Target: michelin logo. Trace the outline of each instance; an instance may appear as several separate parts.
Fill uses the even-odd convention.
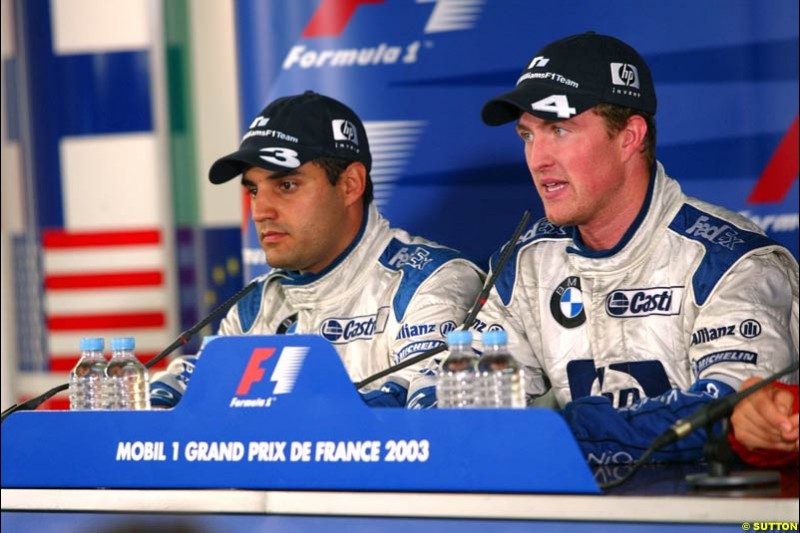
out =
[[[393,361],[395,365],[411,355],[436,348],[445,344],[442,340],[426,340],[424,341],[420,341],[414,342],[405,346],[398,352],[393,355]]]
[[[701,358],[692,364],[693,371],[695,376],[699,376],[703,371],[716,364],[726,362],[734,362],[745,363],[753,365],[757,365],[757,354],[749,351],[732,350],[722,351],[709,354]]]
[[[383,333],[389,316],[389,307],[381,307],[375,315],[369,315],[357,317],[343,318],[329,318],[323,321],[320,327],[320,334],[331,343],[336,344],[343,344],[358,340],[370,339],[377,333]]]
[[[684,288],[680,287],[657,288],[622,290],[613,291],[606,299],[606,310],[609,316],[621,318],[657,315],[665,316],[678,314],[681,308]]]

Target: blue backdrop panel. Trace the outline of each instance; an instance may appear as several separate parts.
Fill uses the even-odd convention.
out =
[[[20,30],[19,57],[26,67],[22,78],[14,76],[15,93],[26,91],[29,105],[23,111],[29,117],[30,139],[23,139],[23,148],[30,151],[31,168],[27,172],[37,192],[34,196],[38,229],[63,228],[64,224],[61,166],[59,146],[63,137],[81,135],[120,134],[149,131],[153,128],[151,108],[149,61],[148,53],[141,51],[126,51],[91,54],[57,54],[53,48],[51,5],[49,0],[16,1],[15,8],[19,13]],[[17,123],[12,132],[17,135],[19,127]],[[18,117],[10,116],[10,120],[17,121]],[[98,155],[98,165],[103,163]]]
[[[658,157],[689,194],[746,213],[765,225],[771,236],[798,254],[797,152],[774,155],[798,116],[798,2],[791,0],[764,2],[713,0],[698,2],[644,2],[629,0],[610,2],[508,0],[498,1],[357,1],[299,0],[291,3],[262,0],[238,0],[236,14],[241,96],[241,122],[244,128],[261,108],[273,98],[312,89],[338,98],[352,106],[367,124],[371,139],[375,137],[369,123],[413,122],[417,134],[404,138],[389,128],[376,161],[393,159],[395,172],[372,173],[385,192],[380,198],[381,209],[393,224],[455,247],[482,263],[506,239],[524,208],[543,214],[524,162],[522,146],[511,127],[489,128],[482,124],[479,111],[486,100],[512,87],[525,64],[544,44],[561,37],[588,30],[615,35],[636,47],[652,67],[658,95]],[[766,203],[747,203],[757,183],[762,182],[774,200]],[[773,155],[789,178],[783,182],[763,173]],[[259,250],[252,228],[245,231],[244,247]],[[250,263],[245,273],[249,277],[264,270]],[[324,11],[330,23],[319,25],[315,17]]]
[[[594,493],[600,492],[567,425],[555,411],[544,409],[409,410],[369,408],[360,398],[333,347],[319,336],[221,337],[211,341],[203,351],[183,401],[173,410],[131,411],[22,412],[11,415],[2,426],[2,487],[219,488],[410,491]]]

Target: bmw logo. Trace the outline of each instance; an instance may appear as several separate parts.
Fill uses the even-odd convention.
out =
[[[582,294],[580,290],[570,287],[563,292],[560,298],[560,309],[563,315],[571,319],[579,315],[583,308]]]
[[[570,276],[561,282],[554,291],[551,297],[550,304],[551,313],[554,319],[561,325],[566,328],[574,328],[580,326],[585,322],[586,318],[582,296],[580,278],[574,276]]]

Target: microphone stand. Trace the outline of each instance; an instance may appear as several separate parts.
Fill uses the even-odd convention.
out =
[[[479,312],[487,301],[488,296],[500,273],[509,259],[517,243],[531,216],[530,211],[526,210],[518,224],[508,244],[502,251],[496,267],[489,278],[485,282],[484,286],[459,329],[466,330],[472,326]],[[359,389],[383,377],[394,373],[447,350],[446,343],[404,360],[397,364],[376,373],[356,383],[355,388]]]
[[[709,422],[705,428],[709,438],[704,447],[705,456],[708,463],[708,472],[690,474],[685,477],[687,484],[694,489],[727,489],[750,486],[776,484],[780,482],[780,472],[772,470],[763,470],[731,472],[731,464],[736,457],[730,446],[728,439],[730,428],[730,421],[727,416],[721,419],[721,432],[715,436],[713,432],[713,422]]]
[[[173,352],[177,348],[186,344],[192,339],[194,335],[224,312],[234,305],[237,301],[254,289],[258,285],[258,281],[256,280],[250,283],[216,308],[207,316],[189,329],[179,335],[176,340],[156,356],[144,365],[147,369],[151,367]],[[42,404],[53,396],[69,388],[69,384],[65,383],[51,389],[40,395],[21,403],[15,404],[3,411],[0,417],[0,423],[4,422],[9,415],[17,411],[24,410],[35,410]]]
[[[798,370],[799,365],[797,361],[793,365],[741,391],[711,403],[721,406],[717,411],[709,410],[710,414],[704,424],[709,439],[704,446],[704,451],[708,465],[708,472],[687,475],[685,479],[689,486],[696,489],[726,489],[758,485],[777,484],[780,480],[780,473],[773,470],[743,471],[731,472],[730,466],[736,456],[730,446],[728,435],[730,431],[730,417],[736,404],[748,396],[783,376]],[[721,419],[721,430],[719,435],[714,435],[713,428],[715,421]]]
[[[599,485],[602,490],[614,488],[626,482],[640,469],[654,452],[675,442],[701,427],[705,427],[711,441],[714,423],[723,419],[723,433],[721,437],[726,439],[729,428],[729,417],[738,403],[743,399],[780,378],[798,370],[800,363],[796,361],[788,367],[740,391],[712,401],[685,418],[679,420],[653,440],[650,446],[631,466],[630,470],[622,477]],[[706,454],[712,454],[710,461],[711,474],[704,477],[689,475],[686,479],[690,485],[701,486],[705,479],[725,477],[734,452],[728,448],[728,452],[723,448],[727,446],[727,439],[725,444],[718,447],[707,443],[704,448]],[[715,479],[702,486],[711,487],[730,487],[765,482],[758,481],[758,477],[747,474],[738,482],[730,483]],[[772,476],[768,483],[774,482],[774,476]]]

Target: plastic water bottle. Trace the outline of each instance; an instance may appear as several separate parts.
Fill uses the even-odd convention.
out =
[[[437,379],[437,394],[438,408],[462,408],[473,407],[475,402],[475,375],[478,358],[472,348],[472,335],[470,331],[455,330],[448,333],[447,342],[449,349],[449,354],[442,364],[442,368]]]
[[[526,406],[525,395],[523,387],[522,370],[507,348],[507,333],[503,330],[486,332],[482,335],[483,353],[478,362],[478,385],[481,407],[489,407],[522,408]]]
[[[147,369],[136,357],[133,352],[135,345],[134,339],[130,337],[118,337],[111,340],[112,357],[106,368],[107,384],[106,388],[108,405],[110,409],[127,410],[146,410],[150,408],[149,374]]]
[[[105,372],[108,362],[103,354],[104,342],[103,338],[81,338],[80,343],[81,355],[79,361],[70,373],[69,384],[70,410],[93,410],[106,409],[105,394],[104,388],[106,379]]]

